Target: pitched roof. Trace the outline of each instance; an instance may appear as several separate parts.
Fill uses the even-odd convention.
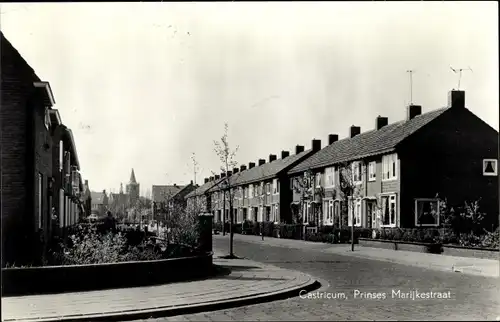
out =
[[[383,127],[379,130],[373,130],[362,133],[352,138],[345,138],[325,147],[291,169],[288,173],[293,174],[305,171],[311,169],[319,168],[343,162],[350,161],[393,151],[397,145],[421,128],[435,119],[449,108],[443,108],[422,114],[410,120],[405,120],[393,123]]]
[[[247,184],[272,178],[278,175],[282,171],[286,169],[292,165],[296,162],[309,155],[312,151],[312,149],[309,149],[298,154],[294,154],[283,159],[278,159],[274,161],[239,172],[236,174],[231,176],[231,185],[236,186]]]
[[[172,185],[153,185],[152,188],[152,200],[156,202],[159,201],[163,201],[167,198],[171,198],[184,188],[186,186]]]
[[[218,180],[208,181],[210,182],[205,183],[185,196],[185,198],[191,198],[191,197],[203,195],[204,193],[215,186],[220,182],[223,181],[223,178],[219,178]]]
[[[104,198],[104,196],[102,192],[97,192],[91,191],[91,199],[92,197],[91,203],[94,204],[103,204]]]

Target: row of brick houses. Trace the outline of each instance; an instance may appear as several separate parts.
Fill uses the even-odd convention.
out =
[[[428,227],[441,225],[439,214],[439,197],[447,200],[448,205],[459,205],[466,201],[481,200],[481,210],[488,214],[488,224],[498,226],[498,151],[499,147],[498,132],[487,124],[465,107],[465,91],[451,90],[448,96],[448,106],[422,114],[422,107],[418,105],[408,105],[406,120],[389,124],[387,117],[375,116],[375,129],[364,132],[354,125],[349,128],[349,137],[340,140],[337,134],[329,135],[327,146],[322,149],[320,140],[313,140],[311,150],[304,151],[303,146],[297,146],[295,155],[289,156],[285,150],[280,159],[270,154],[268,163],[262,159],[257,164],[251,163],[213,177],[206,178],[204,184],[187,196],[190,204],[197,203],[204,211],[212,214],[216,222],[230,219],[229,193],[225,187],[228,183],[234,190],[234,199],[232,213],[236,223],[246,220],[285,223],[300,222],[320,225],[351,226],[353,217],[355,226],[372,228],[387,227]],[[341,196],[346,183],[346,172],[349,176],[352,188],[348,199]],[[301,190],[297,188],[306,176],[310,178],[305,188],[308,192],[306,199]]]
[[[8,263],[13,264],[33,263],[41,259],[53,234],[62,234],[66,228],[76,223],[81,215],[91,206],[85,193],[80,172],[80,165],[72,131],[63,124],[58,110],[53,108],[55,100],[49,83],[40,80],[34,71],[1,32],[1,144],[2,148],[1,161],[2,253],[2,266]]]

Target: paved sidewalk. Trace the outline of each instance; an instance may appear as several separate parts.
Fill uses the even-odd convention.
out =
[[[297,295],[300,290],[318,286],[316,280],[308,275],[296,271],[288,270],[243,259],[223,260],[214,256],[214,264],[220,265],[231,270],[229,275],[220,276],[205,280],[175,283],[154,286],[47,295],[38,295],[2,298],[2,321],[66,321],[85,320],[89,321],[102,320],[120,320],[135,319],[192,313],[268,301],[274,298]]]
[[[453,256],[404,251],[397,251],[386,249],[367,247],[355,245],[355,251],[351,253],[351,246],[348,244],[328,244],[324,243],[266,237],[263,242],[260,236],[234,234],[236,239],[246,242],[290,248],[317,250],[317,251],[342,255],[383,261],[425,268],[473,275],[493,277],[499,277],[499,261],[497,260]],[[228,238],[220,235],[214,235],[214,238]]]

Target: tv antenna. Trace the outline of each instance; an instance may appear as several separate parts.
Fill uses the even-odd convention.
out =
[[[464,68],[456,69],[450,66],[450,68],[455,74],[459,74],[458,85],[457,91],[458,90],[460,89],[460,84],[463,70],[464,71],[469,71],[473,72],[473,71],[470,67],[466,68]]]
[[[412,87],[413,83],[412,81],[413,77],[413,73],[417,72],[414,70],[408,70],[406,71],[409,75],[410,85],[410,102],[409,106],[410,105],[413,103],[412,98]]]

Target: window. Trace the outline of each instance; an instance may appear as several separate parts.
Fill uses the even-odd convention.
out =
[[[279,193],[278,186],[278,179],[273,179],[273,194],[277,194]]]
[[[275,214],[274,221],[276,222],[280,222],[279,211],[279,206],[277,203],[275,206]]]
[[[382,161],[383,180],[392,180],[397,179],[397,154],[389,154],[391,155],[387,155],[383,156]]]
[[[47,130],[49,130],[51,124],[50,117],[49,108],[47,107],[45,107],[44,118],[44,124]]]
[[[41,229],[42,227],[43,206],[43,175],[40,173],[38,173],[38,228]]]
[[[303,222],[305,223],[309,223],[310,217],[311,204],[309,203],[305,203],[304,206],[304,218]]]
[[[369,181],[375,181],[376,179],[376,163],[377,162],[373,161],[369,163]]]
[[[316,173],[315,180],[315,187],[321,187],[322,182],[321,178],[322,180],[322,173]]]
[[[65,190],[61,189],[59,191],[59,214],[59,227],[62,228],[64,227],[64,222],[65,204],[65,200],[64,191]],[[94,204],[94,209],[98,209],[98,205],[96,204]]]
[[[64,145],[62,139],[59,143],[59,170],[62,171],[63,169],[64,157]]]
[[[271,185],[272,184],[268,183],[266,185],[266,193],[269,194],[270,194],[271,190]]]
[[[324,217],[324,222],[327,223],[333,223],[333,200],[328,200],[324,202],[324,211],[323,209]]]
[[[352,219],[354,219],[354,226],[356,227],[360,227],[361,225],[361,199],[351,199],[349,200],[348,219],[348,226],[352,226]],[[352,215],[352,211],[354,211],[354,215]]]
[[[494,159],[484,159],[483,162],[483,175],[486,176],[497,176],[498,172],[498,160]]]
[[[390,226],[394,227],[396,224],[396,195],[385,195],[387,196],[382,196],[382,226]]]
[[[334,175],[335,171],[334,167],[330,167],[325,169],[325,187],[334,187]]]
[[[353,162],[352,167],[353,178],[353,182],[357,184],[357,183],[361,183],[362,179],[362,166],[360,162]]]
[[[415,226],[439,226],[439,201],[436,199],[415,199]]]
[[[254,188],[253,190],[254,186],[252,185],[250,185],[248,189],[249,189],[248,194],[249,194],[249,198],[253,197],[254,195]]]

